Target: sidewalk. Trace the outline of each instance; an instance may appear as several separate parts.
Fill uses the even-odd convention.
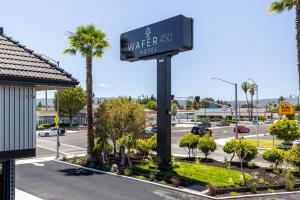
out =
[[[25,192],[18,189],[15,189],[15,199],[18,200],[43,200],[30,194]]]

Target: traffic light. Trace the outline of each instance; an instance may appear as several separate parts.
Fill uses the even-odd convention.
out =
[[[197,102],[201,101],[200,100],[200,96],[195,96],[196,103]]]

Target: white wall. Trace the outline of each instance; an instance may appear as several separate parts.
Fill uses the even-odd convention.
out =
[[[14,86],[0,85],[0,152],[7,151],[19,150],[30,149],[35,149],[36,144],[35,111],[35,107],[36,103],[35,101],[36,91],[34,88],[30,87]]]

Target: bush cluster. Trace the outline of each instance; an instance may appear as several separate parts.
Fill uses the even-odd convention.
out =
[[[206,135],[202,137],[200,137],[191,133],[190,133],[183,136],[180,141],[179,144],[180,147],[187,148],[189,155],[190,158],[192,152],[194,158],[195,156],[194,150],[198,148],[205,156],[207,160],[207,158],[210,153],[216,150],[216,143],[213,137]]]

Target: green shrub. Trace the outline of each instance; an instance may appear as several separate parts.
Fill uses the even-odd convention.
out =
[[[238,196],[240,194],[236,192],[230,192],[230,195],[233,196]]]
[[[267,151],[263,153],[263,158],[268,161],[273,163],[275,169],[276,168],[277,168],[279,164],[281,164],[283,162],[284,158],[284,151],[280,149],[276,148],[272,148],[274,149],[267,150]]]
[[[300,170],[300,146],[294,146],[293,148],[286,152],[285,152],[284,156],[287,162],[296,167]]]
[[[166,185],[167,184],[166,181],[162,180],[161,179],[160,184]]]
[[[152,151],[156,151],[157,149],[157,134],[155,134],[148,139],[147,140],[147,144],[148,148],[152,150]]]
[[[287,179],[285,182],[285,189],[288,191],[292,191],[294,189],[294,185],[292,181],[293,180]]]
[[[255,187],[257,187],[256,183],[251,183],[250,186],[250,190],[252,194],[256,194],[257,192],[257,188]]]
[[[124,171],[124,175],[127,176],[131,176],[132,174],[132,170],[128,168],[125,168]]]
[[[193,158],[194,156],[195,158],[194,149],[196,149],[199,141],[199,136],[195,135],[191,133],[184,135],[180,140],[179,145],[180,147],[187,148],[189,157],[191,157],[191,153],[193,154]]]
[[[141,180],[145,180],[146,178],[143,176],[136,176],[134,177]]]
[[[149,154],[149,150],[150,150],[148,145],[147,140],[141,139],[137,139],[136,143],[136,147],[135,147],[139,154],[144,155],[142,156],[147,156]]]
[[[281,139],[285,141],[285,142],[290,141],[292,141],[299,138],[300,136],[300,130],[295,121],[284,118],[272,124],[269,128],[269,132],[271,135],[275,135],[278,139]],[[274,130],[276,131],[273,131]]]
[[[273,189],[269,188],[268,191],[270,193],[274,193],[276,191]]]
[[[197,148],[205,155],[206,161],[207,159],[207,158],[210,153],[215,151],[217,146],[215,141],[214,138],[208,135],[204,135],[206,136],[200,137],[199,142],[197,146]]]
[[[223,150],[224,152],[229,154],[234,153],[242,158],[244,158],[244,162],[249,162],[255,158],[258,153],[257,147],[255,145],[248,141],[243,139],[234,139],[229,141],[228,141],[223,148]]]

